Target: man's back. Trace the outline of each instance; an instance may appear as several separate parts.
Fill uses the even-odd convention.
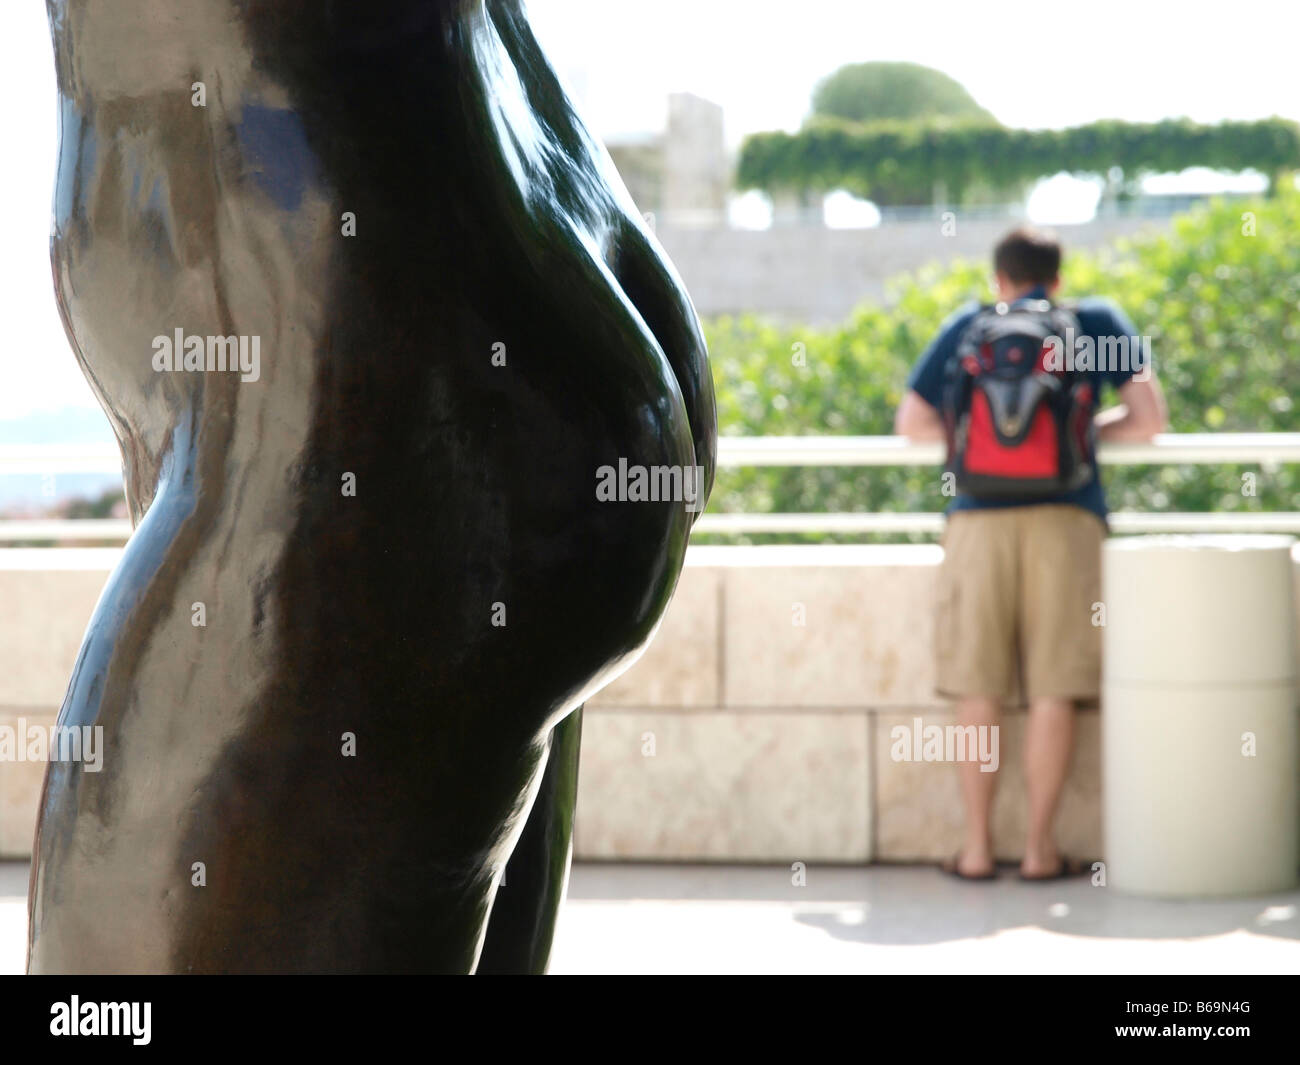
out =
[[[1122,388],[1135,377],[1149,377],[1149,339],[1140,337],[1129,318],[1111,301],[1090,297],[1067,305],[1079,322],[1079,336],[1063,339],[1072,363],[1092,380],[1089,416],[1095,416],[1099,404],[1109,390]],[[907,386],[936,410],[942,410],[945,375],[951,361],[956,359],[962,338],[980,313],[981,306],[973,302],[951,315],[918,361],[908,379]],[[1101,481],[1094,464],[1091,478],[1078,489],[1028,500],[1018,496],[976,498],[966,493],[957,493],[948,511],[1040,504],[1063,504],[1083,507],[1105,520],[1107,509]],[[1046,287],[1038,286],[1013,301],[1012,305],[1049,298]],[[1091,353],[1085,365],[1081,356]]]
[[[896,418],[896,432],[917,440],[949,439],[950,451],[959,452],[970,438],[968,412],[943,414],[950,368],[975,378],[992,375],[978,386],[1006,398],[1031,370],[1037,395],[1068,393],[1085,414],[1087,479],[1073,490],[1033,495],[961,494],[952,499],[943,540],[944,559],[936,586],[935,644],[937,693],[954,699],[959,726],[995,729],[1004,703],[1018,693],[1030,703],[1023,741],[1028,812],[1020,876],[1030,880],[1052,879],[1075,872],[1079,865],[1057,851],[1053,834],[1055,811],[1070,764],[1075,704],[1099,696],[1101,642],[1093,611],[1100,596],[1100,559],[1107,509],[1093,451],[1094,440],[1146,440],[1164,427],[1163,400],[1151,369],[1149,347],[1120,309],[1106,301],[1090,299],[1069,305],[1079,326],[1075,337],[1035,336],[1040,362],[1026,364],[1024,344],[1005,345],[1006,374],[992,382],[999,369],[996,353],[971,344],[961,353],[962,342],[981,309],[973,304],[952,315],[915,365]],[[1027,300],[1050,300],[1059,284],[1061,248],[1051,235],[1025,228],[1010,232],[995,249],[994,266],[998,301],[1027,312]],[[991,815],[996,776],[973,762],[961,766],[966,829],[963,846],[945,868],[963,879],[994,879]],[[1011,419],[1003,408],[986,454],[1014,453],[1027,439],[1019,406]],[[1098,411],[1106,390],[1117,389],[1122,406]],[[1074,363],[1063,370],[1046,362],[1049,351]],[[958,455],[950,455],[950,465],[966,470]],[[976,386],[966,380],[965,399]]]

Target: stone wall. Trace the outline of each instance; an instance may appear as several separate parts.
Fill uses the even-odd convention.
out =
[[[109,573],[121,551],[117,549],[0,549],[0,710],[0,726],[16,729],[20,720],[47,730],[55,721],[89,619]],[[45,764],[31,761],[0,761],[0,858],[29,856]]]
[[[701,316],[755,312],[797,322],[832,324],[840,322],[860,303],[885,301],[886,281],[930,263],[945,263],[957,257],[987,260],[997,240],[1015,224],[1011,219],[963,219],[959,213],[955,233],[946,237],[937,218],[931,222],[896,222],[869,229],[829,229],[819,226],[779,226],[762,231],[721,228],[672,227],[669,216],[657,217],[656,234],[681,275]],[[1169,223],[1121,217],[1055,228],[1067,250],[1097,248],[1146,228]]]
[[[579,858],[601,860],[828,862],[929,861],[949,856],[959,843],[960,813],[955,766],[892,761],[889,731],[897,725],[949,723],[950,707],[933,695],[931,598],[940,548],[919,546],[694,547],[659,633],[640,661],[589,704],[583,739],[575,851]],[[0,550],[0,724],[52,724],[89,617],[118,550]],[[1078,745],[1061,812],[1061,843],[1071,854],[1090,857],[1100,854],[1099,713],[1081,713]],[[24,857],[29,852],[44,765],[0,762],[0,857]],[[1001,857],[1015,859],[1023,834],[1024,784],[1019,760],[1024,713],[1012,708],[1003,719],[995,832]]]
[[[920,718],[924,725],[952,722],[949,706],[933,694],[931,602],[940,549],[934,546],[693,548],[672,606],[653,645],[639,663],[592,701],[584,729],[575,853],[585,859],[854,862],[935,860],[948,856],[959,843],[960,815],[956,770],[949,765],[892,761],[889,730]],[[1098,714],[1083,714],[1075,766],[1062,805],[1062,844],[1076,854],[1099,853]],[[1018,759],[1024,713],[1013,709],[1004,722],[996,824],[1002,856],[1014,857],[1023,834],[1023,782]]]

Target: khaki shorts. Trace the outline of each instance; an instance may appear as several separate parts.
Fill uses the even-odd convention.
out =
[[[935,644],[937,661],[936,688],[941,695],[1011,698],[1018,690],[1027,698],[1050,697],[1095,700],[1100,689],[1101,629],[1093,622],[1100,599],[1101,546],[1106,534],[1104,522],[1091,512],[1077,506],[1052,504],[960,511],[949,516],[943,538],[944,556],[937,587]]]

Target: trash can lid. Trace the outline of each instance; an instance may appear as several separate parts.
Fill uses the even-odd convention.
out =
[[[1202,550],[1225,551],[1263,551],[1290,550],[1297,544],[1294,536],[1282,534],[1220,534],[1165,534],[1113,537],[1106,541],[1106,550],[1111,551],[1187,551]]]

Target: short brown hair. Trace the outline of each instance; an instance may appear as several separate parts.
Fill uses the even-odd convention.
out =
[[[1023,225],[1013,230],[1001,239],[994,250],[994,269],[1016,284],[1036,283],[1048,284],[1059,276],[1062,258],[1062,248],[1054,233]]]

